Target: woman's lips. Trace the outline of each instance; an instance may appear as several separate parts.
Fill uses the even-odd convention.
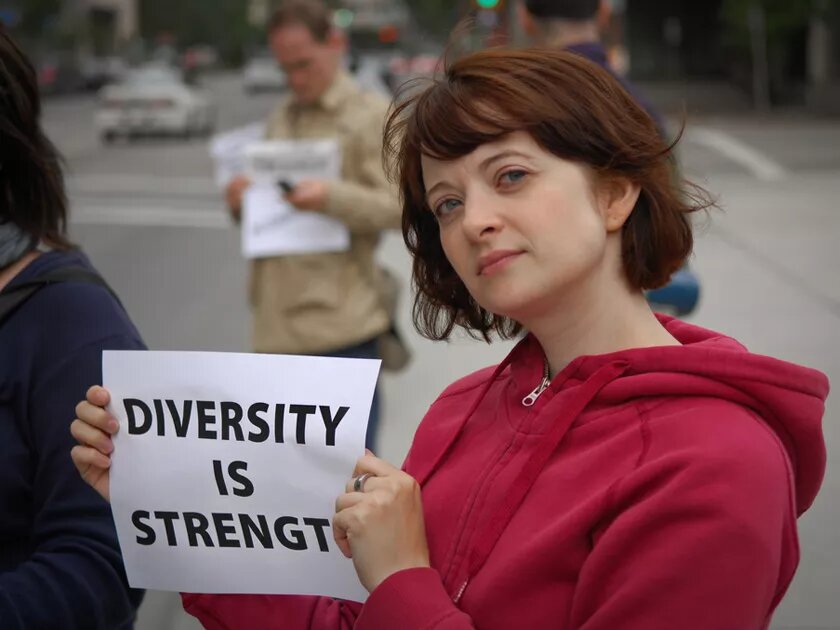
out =
[[[478,263],[478,275],[487,276],[499,271],[505,267],[517,257],[523,253],[521,250],[495,250],[480,257]]]

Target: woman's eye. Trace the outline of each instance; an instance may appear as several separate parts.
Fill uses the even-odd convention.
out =
[[[460,203],[458,199],[446,199],[440,203],[435,207],[434,214],[438,217],[442,217],[448,215],[456,209]]]
[[[516,184],[520,183],[528,174],[523,170],[514,169],[506,172],[501,175],[499,179],[499,183],[503,185],[508,184],[506,185]]]

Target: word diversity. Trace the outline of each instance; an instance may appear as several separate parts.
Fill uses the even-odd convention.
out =
[[[348,406],[340,406],[254,402],[247,406],[230,401],[154,399],[149,402],[134,398],[126,398],[122,400],[126,413],[128,434],[135,435],[260,443],[271,442],[278,444],[287,443],[285,429],[294,427],[294,444],[305,445],[314,432],[323,436],[325,446],[335,446],[337,429],[350,410]],[[210,547],[283,548],[295,551],[316,550],[329,553],[328,538],[324,531],[331,526],[327,518],[308,517],[253,515],[225,511],[206,514],[198,511],[134,510],[131,519],[137,533],[136,542],[141,545],[165,544],[169,546]],[[220,496],[249,497],[255,493],[254,483],[248,475],[248,462],[212,460],[213,478]]]
[[[284,443],[286,439],[284,428],[289,415],[296,422],[294,439],[297,444],[306,444],[307,422],[312,417],[319,416],[324,426],[326,446],[335,446],[335,436],[337,428],[350,409],[346,405],[334,409],[327,405],[294,404],[255,402],[246,408],[233,401],[184,400],[179,403],[171,399],[154,399],[151,406],[146,402],[133,398],[126,398],[123,402],[127,414],[129,434],[138,435],[150,432],[154,426],[157,436],[174,435],[181,438],[192,437],[209,440],[265,442],[272,438],[274,443]]]

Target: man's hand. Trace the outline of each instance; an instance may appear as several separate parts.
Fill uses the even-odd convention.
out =
[[[238,221],[240,218],[244,191],[251,185],[250,179],[243,175],[238,175],[231,180],[227,185],[225,191],[225,199],[229,210],[233,218]]]
[[[322,211],[326,206],[328,194],[328,187],[327,182],[320,180],[304,180],[297,183],[291,191],[285,195],[285,200],[299,210],[318,211]]]

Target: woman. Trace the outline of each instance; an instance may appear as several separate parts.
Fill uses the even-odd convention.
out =
[[[109,629],[130,627],[143,592],[128,589],[109,506],[79,479],[67,455],[72,443],[65,421],[89,382],[100,382],[102,349],[143,349],[142,341],[128,317],[81,252],[68,241],[65,230],[67,206],[58,155],[40,128],[40,106],[35,70],[0,25],[0,270],[0,625],[4,629]]]
[[[687,203],[672,178],[668,154],[650,118],[606,71],[568,52],[533,51],[483,51],[451,64],[442,80],[394,110],[386,131],[403,197],[403,235],[414,258],[415,322],[428,337],[445,340],[457,325],[478,336],[527,334],[501,364],[470,375],[444,390],[420,425],[402,471],[368,454],[361,458],[335,508],[334,534],[371,595],[363,606],[326,598],[204,595],[184,595],[185,608],[209,628],[506,629],[514,628],[657,629],[765,628],[794,573],[798,558],[795,518],[812,502],[822,478],[825,456],[820,424],[828,383],[818,372],[747,352],[735,340],[650,312],[642,291],[663,284],[693,248],[689,213],[705,204]],[[81,474],[105,496],[113,419],[104,411],[108,392],[95,386],[78,409],[73,457]]]

